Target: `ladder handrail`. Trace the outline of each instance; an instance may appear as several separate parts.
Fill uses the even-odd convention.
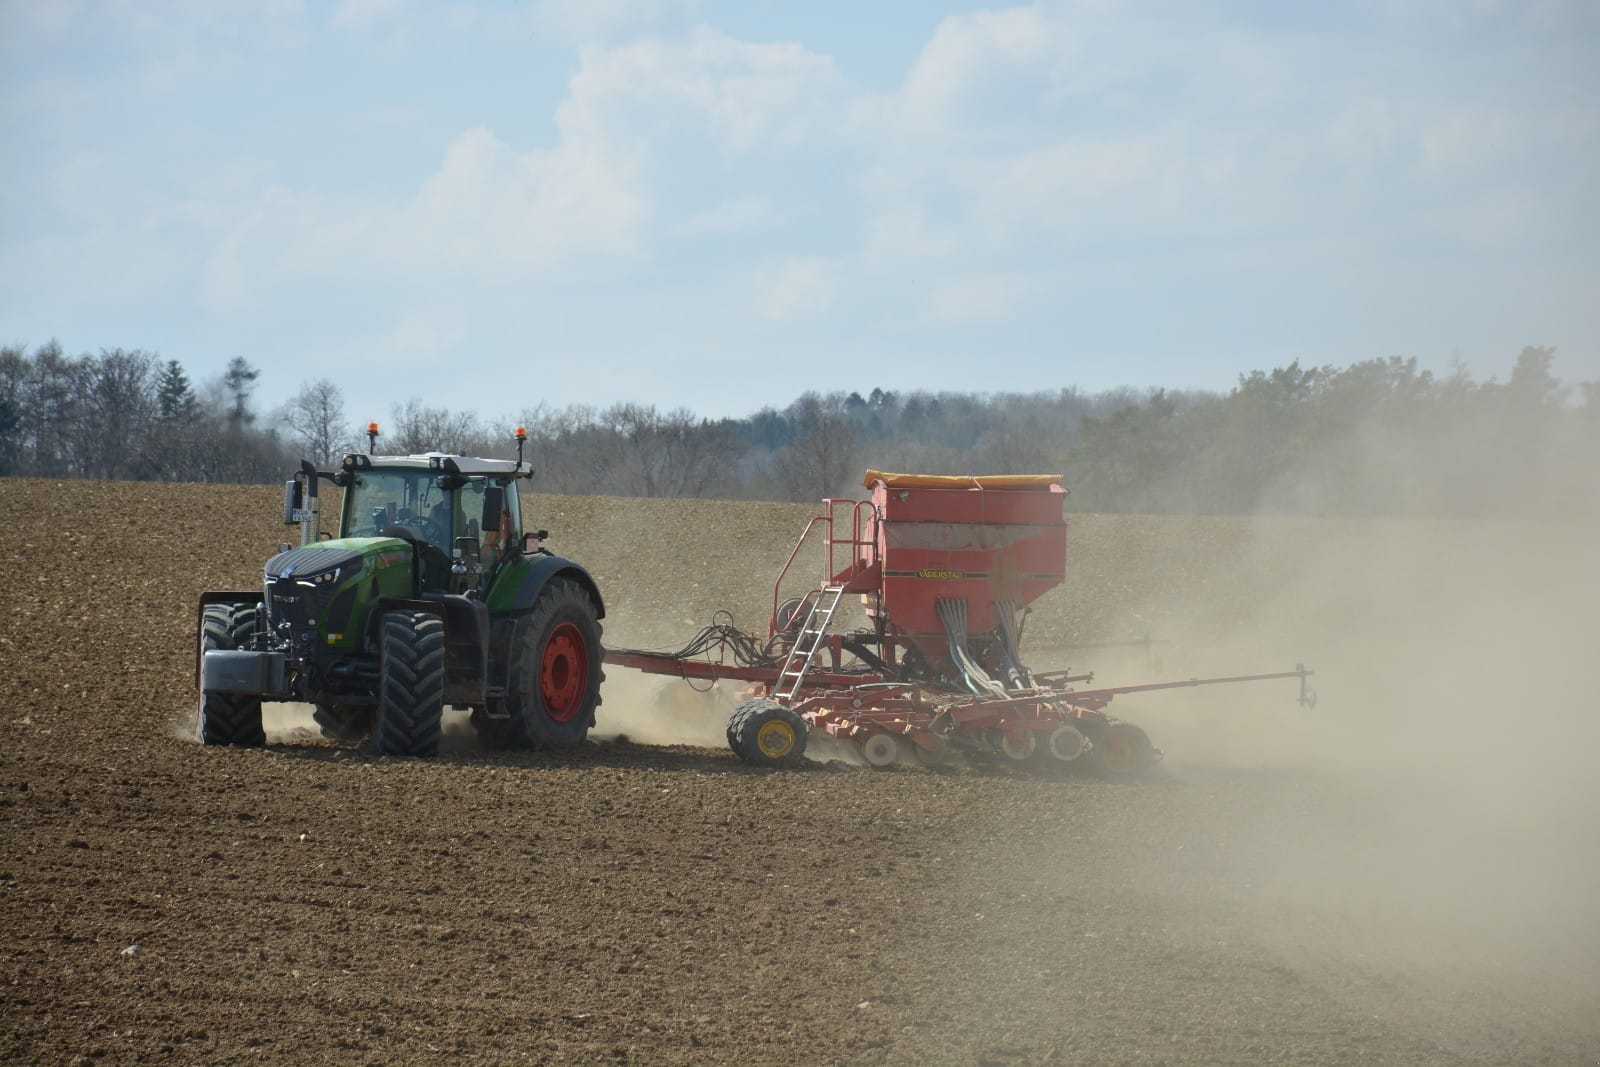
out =
[[[769,621],[769,638],[777,633],[777,619],[778,601],[783,581],[794,561],[809,537],[813,528],[820,522],[828,524],[831,533],[831,514],[811,517],[778,574],[773,587],[772,612]]]
[[[789,650],[771,694],[780,701],[792,700],[798,693],[827,632],[845,590],[843,585],[826,585],[821,590]],[[797,657],[800,661],[798,666],[794,665]]]

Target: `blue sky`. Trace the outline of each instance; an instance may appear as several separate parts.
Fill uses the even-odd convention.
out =
[[[1249,369],[1405,355],[1442,371],[1458,358],[1479,376],[1504,375],[1523,344],[1557,346],[1556,372],[1568,381],[1600,377],[1600,8],[1587,2],[1287,3],[829,3],[566,0],[528,4],[358,0],[0,0],[0,340],[33,345],[55,336],[72,353],[120,344],[179,359],[202,382],[239,354],[263,369],[257,404],[270,408],[313,377],[339,382],[352,418],[379,417],[408,397],[494,415],[547,405],[641,401],[718,416],[785,404],[807,389],[923,388],[986,391],[1157,385],[1225,389]]]

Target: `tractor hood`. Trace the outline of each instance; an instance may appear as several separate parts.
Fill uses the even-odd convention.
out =
[[[327,541],[295,548],[272,557],[265,565],[265,578],[312,579],[331,572],[343,572],[343,577],[368,568],[374,563],[410,561],[411,548],[403,539],[384,537],[362,537]]]

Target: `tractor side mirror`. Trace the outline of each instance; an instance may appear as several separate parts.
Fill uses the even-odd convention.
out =
[[[497,531],[501,530],[501,516],[505,506],[505,491],[502,486],[490,485],[485,487],[480,529],[485,532]]]
[[[459,576],[481,571],[482,567],[480,562],[481,546],[478,538],[470,536],[455,537],[452,564],[452,573]]]
[[[285,484],[284,497],[283,524],[288,525],[298,524],[299,519],[296,513],[303,507],[303,489],[302,482],[296,478],[288,480]]]

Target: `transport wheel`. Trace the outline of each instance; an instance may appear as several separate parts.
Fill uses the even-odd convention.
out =
[[[862,757],[868,765],[877,768],[890,766],[897,762],[899,754],[899,744],[894,736],[882,733],[873,733],[860,746]]]
[[[313,719],[324,737],[335,741],[348,742],[359,741],[369,733],[372,727],[372,712],[370,708],[324,703],[320,703],[314,706]]]
[[[1106,724],[1095,738],[1090,754],[1090,765],[1097,772],[1108,777],[1123,778],[1136,775],[1148,769],[1157,760],[1157,753],[1147,734],[1140,727],[1128,722],[1112,721]]]
[[[807,725],[798,714],[770,700],[759,699],[741,703],[731,713],[727,729],[727,737],[731,748],[743,761],[762,766],[778,766],[797,763],[806,749]]]
[[[484,740],[498,747],[564,747],[582,743],[595,721],[595,711],[601,702],[600,689],[604,679],[602,629],[595,604],[581,584],[560,577],[549,582],[541,592],[530,614],[515,623],[507,652],[510,669],[503,718],[475,714],[473,720]]]
[[[443,706],[445,661],[445,635],[443,618],[431,613],[399,610],[383,615],[381,631],[379,697],[372,742],[378,753],[405,756],[432,756],[438,753]]]
[[[197,721],[198,738],[205,744],[257,747],[265,744],[260,697],[247,694],[220,693],[201,690],[198,694]],[[209,650],[233,651],[249,645],[257,625],[257,609],[255,605],[211,604],[204,609],[199,640],[200,655]]]

